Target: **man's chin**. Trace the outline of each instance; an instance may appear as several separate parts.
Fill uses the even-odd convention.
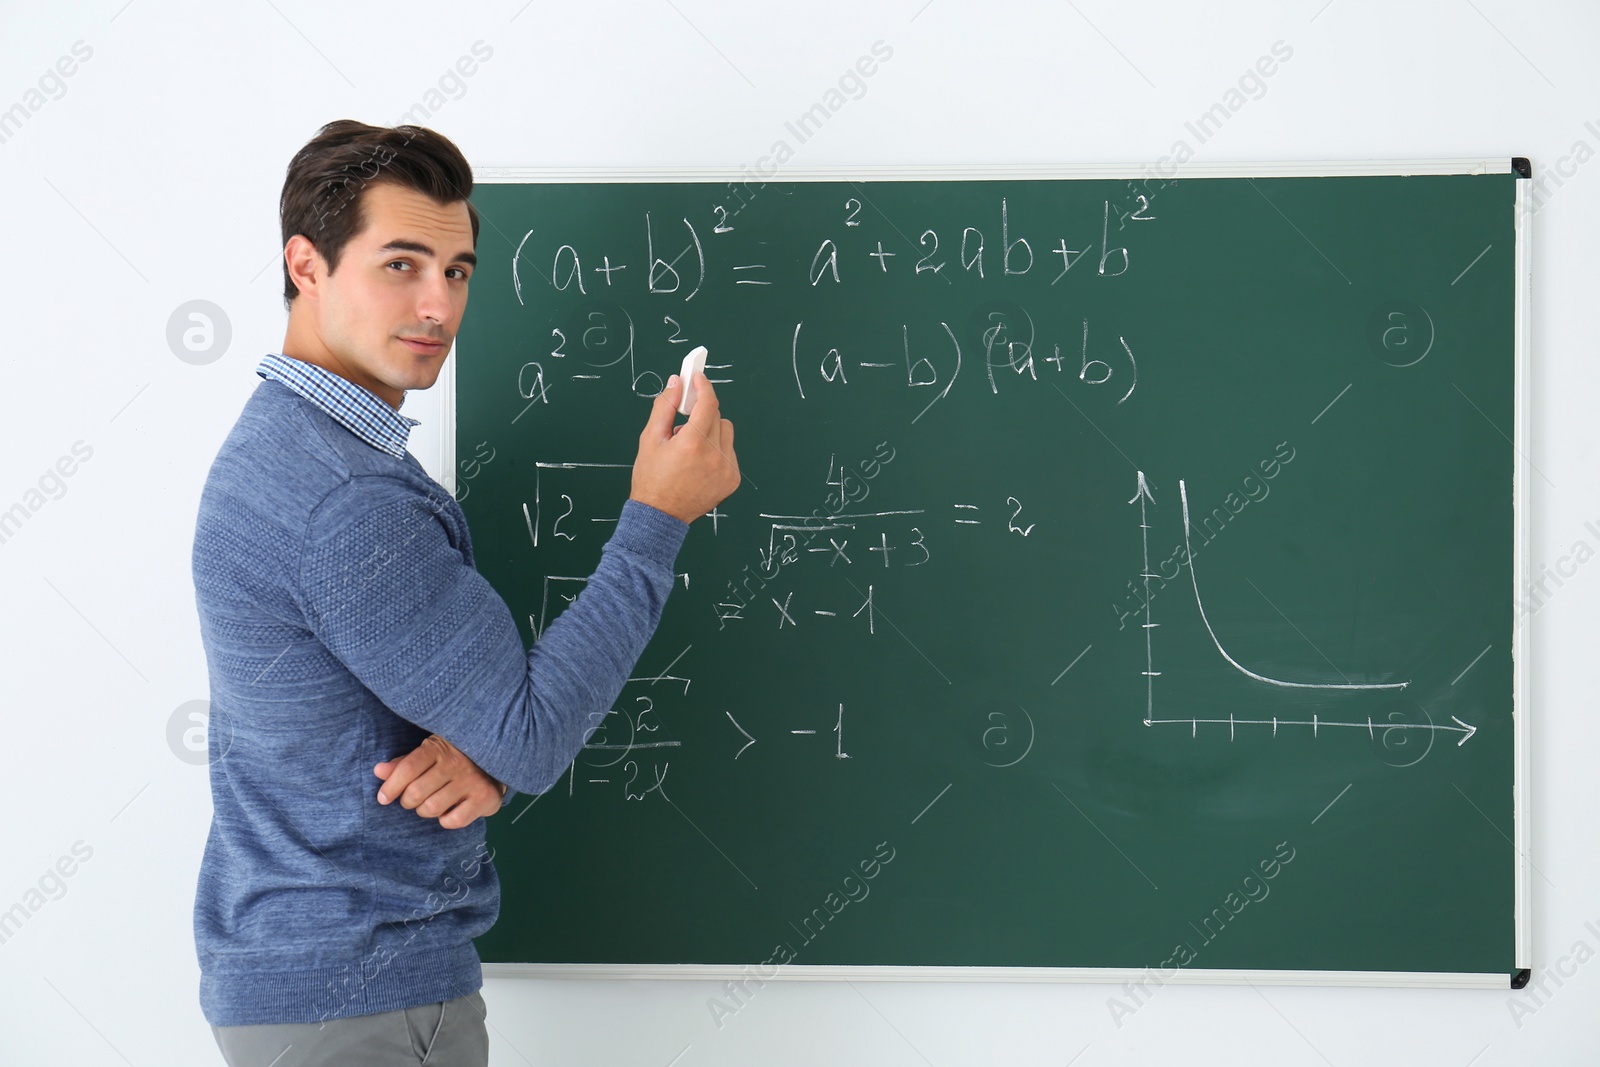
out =
[[[427,390],[437,383],[443,360],[439,358],[418,357],[413,363],[401,368],[395,368],[381,379],[384,385],[403,394],[416,391]]]
[[[417,369],[406,375],[400,380],[399,387],[405,392],[427,390],[435,385],[438,379],[440,371],[439,365],[435,365],[432,369]]]

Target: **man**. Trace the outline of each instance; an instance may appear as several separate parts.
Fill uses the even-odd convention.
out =
[[[201,1005],[229,1064],[486,1064],[481,970],[472,941],[498,917],[499,889],[480,818],[499,809],[506,787],[538,794],[557,781],[612,705],[658,623],[687,525],[728,496],[739,483],[732,429],[702,373],[689,422],[673,427],[681,386],[675,376],[656,399],[639,441],[630,495],[587,588],[528,650],[506,606],[475,570],[464,514],[404,448],[413,420],[397,414],[407,390],[434,385],[465,310],[478,230],[470,169],[452,142],[427,129],[338,122],[326,126],[290,162],[280,202],[288,326],[282,352],[262,360],[259,384],[213,462],[199,505],[192,569],[211,686],[210,777],[215,808],[194,903]]]

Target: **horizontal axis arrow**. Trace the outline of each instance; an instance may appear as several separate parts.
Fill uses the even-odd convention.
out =
[[[1231,730],[1239,725],[1272,725],[1274,736],[1279,726],[1311,726],[1315,735],[1323,727],[1366,728],[1374,739],[1376,730],[1413,729],[1457,732],[1463,735],[1457,743],[1459,748],[1477,732],[1477,727],[1467,724],[1452,714],[1451,719],[1459,725],[1454,726],[1446,725],[1397,723],[1377,724],[1369,717],[1363,722],[1326,721],[1315,715],[1311,720],[1272,719],[1240,719],[1231,716],[1225,719],[1192,718],[1168,719],[1143,719],[1146,726],[1169,724],[1190,724],[1195,734],[1199,723],[1229,725]]]

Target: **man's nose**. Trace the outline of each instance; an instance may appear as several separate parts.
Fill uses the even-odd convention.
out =
[[[416,311],[421,320],[439,324],[445,323],[450,319],[451,304],[447,279],[441,271],[425,279],[419,289]]]

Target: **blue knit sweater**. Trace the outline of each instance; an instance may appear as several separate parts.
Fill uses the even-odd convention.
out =
[[[203,1014],[214,1025],[308,1022],[393,1010],[462,996],[482,986],[474,939],[499,915],[499,884],[485,846],[485,820],[451,831],[398,805],[379,805],[373,764],[406,754],[432,731],[450,740],[491,775],[517,790],[538,794],[556,783],[612,705],[659,621],[687,523],[629,500],[586,588],[528,651],[505,604],[478,572],[460,505],[400,446],[398,456],[377,446],[337,400],[272,378],[259,384],[212,464],[200,501],[192,561],[200,626],[210,678],[210,775],[214,812],[199,875],[194,915]]]

